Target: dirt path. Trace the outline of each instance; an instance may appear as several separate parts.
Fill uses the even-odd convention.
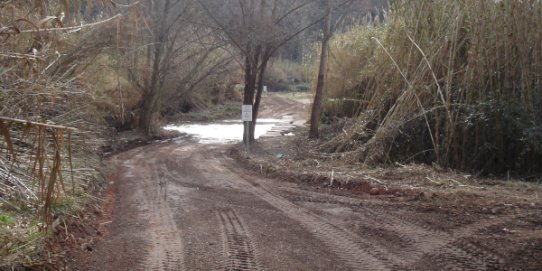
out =
[[[75,270],[503,270],[514,269],[517,258],[500,252],[498,248],[490,248],[476,241],[489,238],[510,222],[541,223],[542,212],[531,213],[513,210],[492,214],[467,216],[450,212],[446,209],[415,203],[398,203],[330,194],[308,186],[262,178],[242,169],[226,155],[229,145],[203,145],[190,141],[173,143],[162,143],[137,148],[113,157],[110,161],[114,174],[110,178],[117,194],[107,237],[95,244],[92,251],[87,253]],[[264,114],[298,114],[306,107],[275,97],[275,109],[263,109]],[[540,250],[526,249],[528,257],[541,256]],[[539,238],[534,238],[535,246],[542,244]],[[522,269],[531,269],[526,264]]]

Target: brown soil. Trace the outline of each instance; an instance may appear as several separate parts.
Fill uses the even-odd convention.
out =
[[[237,160],[230,158],[231,145],[200,145],[190,140],[156,143],[135,148],[113,156],[108,160],[111,172],[108,176],[114,204],[103,204],[112,210],[100,216],[107,229],[99,231],[105,235],[90,246],[72,250],[64,268],[70,270],[413,270],[542,270],[542,202],[538,196],[542,191],[539,186],[520,183],[510,184],[495,180],[479,180],[456,173],[434,171],[426,167],[411,165],[390,169],[361,170],[357,165],[345,165],[336,159],[323,158],[306,150],[295,150],[296,146],[304,147],[297,138],[280,137],[260,140],[249,160],[241,150],[232,151]],[[305,116],[306,106],[274,95],[266,98],[262,116],[275,117],[281,115]],[[300,151],[305,157],[296,156]]]

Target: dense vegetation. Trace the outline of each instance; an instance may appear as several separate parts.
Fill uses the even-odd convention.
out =
[[[333,39],[327,89],[329,98],[337,98],[328,103],[327,115],[332,118],[344,116],[355,117],[342,132],[321,147],[325,151],[350,152],[348,157],[370,164],[386,162],[420,162],[435,163],[441,167],[467,170],[482,174],[514,172],[526,178],[542,171],[542,76],[542,27],[542,1],[499,1],[435,0],[405,1],[399,0],[393,4],[384,23],[369,21],[369,25],[357,26]]]
[[[101,183],[99,154],[101,142],[98,138],[107,131],[104,117],[115,112],[98,109],[102,100],[112,99],[116,96],[103,95],[95,89],[92,80],[104,74],[100,72],[100,65],[104,65],[101,70],[109,71],[109,64],[99,60],[113,51],[106,49],[112,47],[115,41],[114,34],[120,16],[109,15],[97,16],[93,14],[97,8],[107,11],[107,7],[89,0],[83,5],[66,6],[54,1],[3,1],[0,5],[0,89],[0,129],[1,133],[0,150],[0,254],[0,268],[17,264],[30,265],[46,261],[43,252],[44,240],[52,229],[65,222],[68,214],[76,213],[81,207],[83,202],[90,197],[89,192]]]

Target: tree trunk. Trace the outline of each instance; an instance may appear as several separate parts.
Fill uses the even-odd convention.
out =
[[[145,94],[143,98],[140,116],[140,121],[139,125],[141,130],[147,135],[151,135],[151,128],[152,116],[156,109],[156,104],[158,83],[159,79],[160,67],[160,57],[162,53],[161,45],[157,45],[157,49],[155,47],[153,68],[150,82],[149,86],[146,90]]]
[[[152,71],[150,83],[147,88],[145,94],[143,98],[140,116],[140,124],[139,122],[140,129],[144,131],[148,135],[152,134],[151,128],[152,116],[156,110],[157,93],[160,86],[159,82],[160,72],[160,65],[161,59],[163,52],[163,44],[157,44],[154,51]]]
[[[156,107],[156,95],[149,95],[143,100],[142,104],[140,117],[139,124],[140,129],[147,135],[151,135],[153,131],[152,132],[151,126],[152,128],[152,117]]]
[[[319,125],[321,117],[321,109],[324,91],[329,49],[329,43],[331,36],[331,22],[330,18],[331,6],[331,0],[326,0],[326,15],[324,18],[323,33],[323,37],[320,60],[317,82],[316,90],[311,113],[310,125],[309,138],[319,138]]]
[[[258,114],[261,101],[261,97],[263,92],[264,86],[264,81],[266,69],[270,56],[270,51],[268,47],[262,57],[262,62],[259,69],[258,74],[257,90],[253,110],[253,120],[250,132],[250,138],[251,142],[255,141],[255,130],[257,123]]]
[[[159,24],[155,30],[155,37],[152,39],[156,41],[152,57],[153,64],[152,62],[151,78],[149,83],[147,84],[143,98],[140,116],[139,127],[146,135],[150,135],[153,131],[151,130],[152,122],[152,116],[157,110],[158,94],[163,82],[160,78],[162,72],[161,65],[163,57],[168,33],[166,33],[167,23],[167,16],[170,5],[170,0],[166,0],[163,7],[163,15]]]
[[[244,93],[243,104],[253,106],[256,85],[257,75],[258,66],[261,52],[261,45],[257,45],[252,55],[248,49],[247,54],[245,61],[245,84]],[[250,133],[252,125],[249,126],[245,125],[244,129],[243,138],[243,142],[246,143],[250,140]],[[246,47],[250,49],[251,44]]]

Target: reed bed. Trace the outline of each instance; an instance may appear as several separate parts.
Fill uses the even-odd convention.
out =
[[[379,163],[410,162],[434,163],[440,167],[472,171],[479,174],[499,174],[512,173],[539,178],[542,170],[542,61],[542,1],[534,0],[471,1],[467,0],[425,0],[413,1],[399,0],[394,2],[383,23],[370,23],[336,36],[331,49],[331,59],[328,77],[328,94],[330,98],[345,98],[358,100],[356,117],[345,130],[321,146],[322,151],[356,151],[349,158],[371,165]]]
[[[99,173],[100,163],[99,154],[101,143],[99,136],[104,132],[103,113],[96,110],[96,96],[86,81],[85,71],[102,47],[111,42],[106,39],[111,31],[91,31],[98,28],[103,29],[120,17],[90,17],[78,11],[85,10],[91,12],[98,7],[105,10],[100,1],[51,1],[3,1],[0,6],[0,114],[0,268],[15,268],[50,261],[53,255],[44,253],[45,240],[66,217],[75,215],[93,189],[99,185],[101,178]],[[92,22],[84,23],[84,18]]]

